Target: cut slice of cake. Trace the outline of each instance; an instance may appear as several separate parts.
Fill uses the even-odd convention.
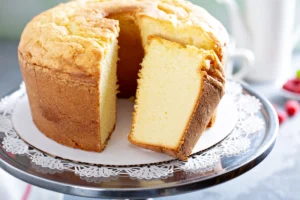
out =
[[[165,153],[182,160],[187,160],[200,136],[206,128],[224,93],[224,85],[225,81],[222,66],[214,52],[215,51],[199,49],[193,46],[186,46],[157,37],[151,36],[146,49],[146,54],[139,75],[134,114],[131,132],[128,137],[130,142],[138,146],[159,152]]]

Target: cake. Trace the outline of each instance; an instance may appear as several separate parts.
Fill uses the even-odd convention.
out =
[[[226,47],[228,39],[227,33],[223,26],[204,9],[185,0],[77,0],[59,5],[40,14],[32,19],[26,26],[22,34],[18,49],[18,55],[20,67],[26,87],[33,120],[38,129],[48,137],[64,145],[85,150],[99,152],[104,149],[116,124],[116,97],[128,98],[136,95],[138,74],[141,69],[140,65],[145,55],[145,50],[150,38],[154,36],[183,45],[188,45],[200,49],[214,52],[215,56],[211,55],[215,63],[221,63],[222,68],[226,61]],[[224,85],[223,78],[212,76],[207,79],[214,79]],[[212,114],[209,118],[213,119],[216,115]],[[207,125],[211,126],[213,120]],[[209,68],[214,72],[214,67]],[[206,102],[211,102],[207,98]]]
[[[225,81],[222,66],[214,52],[215,51],[199,49],[193,46],[186,46],[160,38],[160,37],[153,36],[148,39],[148,44],[146,47],[146,54],[139,74],[138,87],[136,94],[136,100],[131,133],[129,135],[129,141],[136,145],[156,151],[166,153],[174,157],[184,160],[191,154],[192,149],[207,126],[224,92],[223,85]]]

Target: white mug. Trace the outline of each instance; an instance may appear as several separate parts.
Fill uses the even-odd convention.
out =
[[[217,0],[225,4],[228,8],[231,25],[232,35],[236,39],[238,47],[251,49],[255,56],[255,64],[246,76],[246,80],[257,82],[261,82],[276,81],[283,82],[286,77],[290,74],[291,67],[292,51],[300,36],[300,27],[294,31],[294,25],[296,0],[244,0],[245,8],[244,17],[239,10],[238,5],[235,0]]]

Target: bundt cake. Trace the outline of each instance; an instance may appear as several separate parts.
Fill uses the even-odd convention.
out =
[[[195,124],[204,117],[200,131],[207,125],[211,125],[206,118],[214,118],[214,113],[224,88],[224,76],[222,68],[226,60],[226,47],[228,39],[227,33],[223,26],[204,9],[184,0],[77,0],[59,5],[40,14],[32,19],[25,28],[22,34],[18,50],[19,61],[29,100],[33,120],[38,129],[47,136],[64,145],[90,151],[102,151],[115,127],[116,119],[116,96],[128,98],[135,95],[140,64],[143,60],[145,68],[140,74],[150,69],[150,58],[163,63],[163,58],[153,58],[153,53],[156,46],[163,50],[162,55],[172,56],[162,45],[167,45],[180,54],[168,58],[176,60],[183,55],[182,60],[189,62],[193,66],[187,66],[182,63],[178,66],[195,68],[195,62],[203,64],[203,60],[207,59],[205,63],[210,63],[210,67],[199,66],[201,76],[194,79],[199,91],[199,105],[192,104],[196,114],[202,109],[201,113],[206,112],[205,116],[194,114],[185,119]],[[199,134],[195,132],[185,134],[191,136],[183,138],[182,151],[175,151],[173,147],[171,155],[184,159],[195,142],[198,137],[191,137]],[[142,142],[139,137],[141,128],[135,120],[130,138],[133,143]],[[140,106],[146,105],[141,99],[142,95],[137,99],[136,120],[140,118]],[[144,81],[140,78],[139,93],[143,95]],[[176,101],[177,96],[164,96],[170,100]],[[189,52],[203,54],[192,58]],[[155,62],[159,67],[164,68],[162,63]],[[188,132],[194,131],[191,124]],[[210,97],[218,91],[217,97]],[[177,95],[181,95],[182,90],[178,90]],[[160,134],[165,134],[162,129]]]

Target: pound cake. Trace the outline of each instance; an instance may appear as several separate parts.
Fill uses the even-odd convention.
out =
[[[148,38],[154,36],[183,45],[189,45],[197,48],[214,52],[216,56],[214,62],[224,65],[226,60],[226,47],[228,39],[227,33],[223,26],[204,9],[184,0],[75,0],[57,6],[42,13],[32,19],[26,26],[22,34],[18,50],[18,56],[22,74],[26,87],[34,123],[43,134],[64,145],[90,151],[102,151],[115,127],[116,121],[116,102],[117,96],[125,98],[135,96],[140,65],[145,55],[145,48],[148,43]],[[211,89],[204,86],[202,94]],[[209,79],[218,79],[212,75]],[[210,118],[214,119],[214,114],[211,114]],[[179,96],[181,91],[177,91]],[[213,71],[214,67],[209,68]]]
[[[183,160],[186,160],[191,153],[194,146],[205,129],[212,115],[224,93],[223,85],[225,81],[222,66],[214,52],[215,51],[199,49],[193,46],[186,46],[156,37],[150,37],[146,49],[146,54],[139,74],[138,85],[132,128],[129,139],[132,143],[142,147],[156,151],[165,153]]]

